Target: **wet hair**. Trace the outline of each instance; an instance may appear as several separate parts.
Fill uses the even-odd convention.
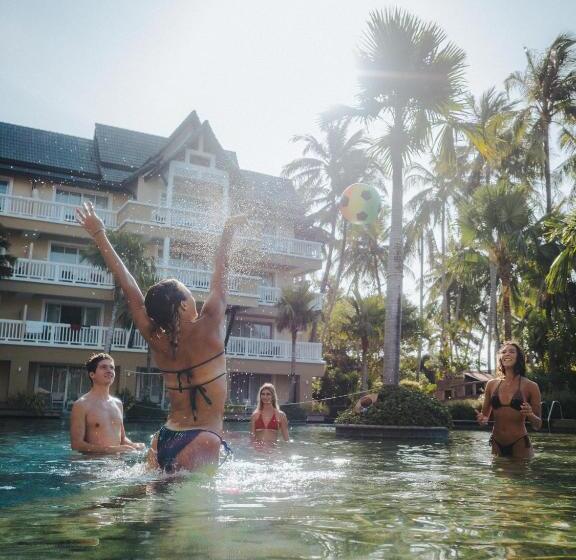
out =
[[[85,362],[85,366],[91,383],[93,386],[93,381],[91,377],[90,378],[90,373],[95,372],[100,362],[107,359],[114,362],[113,358],[109,354],[105,353],[92,354],[89,359]]]
[[[178,349],[180,328],[180,304],[188,298],[188,292],[183,284],[174,279],[167,279],[159,282],[152,286],[145,295],[145,305],[146,311],[153,324],[153,331],[155,334],[162,333],[166,335],[172,347],[173,355],[175,357]]]
[[[278,401],[275,386],[271,383],[264,383],[260,388],[258,392],[258,401],[257,410],[260,411],[262,410],[262,405],[261,394],[264,389],[269,390],[272,394],[272,405],[275,410],[280,410],[278,406]]]
[[[501,346],[498,352],[499,356],[503,349],[507,346],[515,346],[517,353],[517,357],[516,362],[513,367],[515,375],[526,376],[526,361],[524,352],[520,346],[516,342],[510,341],[505,341]],[[505,369],[503,365],[500,356],[498,359],[497,372],[500,376],[505,376]]]

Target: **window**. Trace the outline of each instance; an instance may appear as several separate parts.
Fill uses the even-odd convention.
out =
[[[55,201],[58,202],[69,205],[78,206],[85,202],[92,202],[95,208],[104,210],[108,209],[109,204],[109,200],[107,196],[105,196],[89,193],[81,193],[69,191],[62,189],[57,189],[55,195]]]
[[[257,405],[258,390],[264,383],[271,382],[272,376],[268,374],[236,373],[230,373],[231,378],[229,400],[234,404],[246,404]]]
[[[137,382],[136,389],[136,399],[139,401],[149,401],[156,404],[160,404],[163,402],[163,398],[165,391],[163,377],[161,373],[153,373],[155,374],[137,372],[136,377]],[[138,368],[140,371],[142,368]]]
[[[231,332],[232,336],[247,338],[264,339],[272,339],[272,324],[258,323],[250,321],[236,321]]]
[[[9,189],[9,184],[8,180],[2,179],[0,179],[0,212],[4,211],[5,205],[5,201],[4,196],[9,194],[8,193]]]
[[[275,274],[270,272],[264,272],[262,273],[261,274],[262,282],[262,286],[269,287],[274,287],[275,285]]]
[[[45,321],[49,323],[55,323],[84,326],[87,327],[100,325],[100,313],[101,309],[98,307],[67,304],[47,303],[45,309]]]
[[[77,247],[66,246],[60,245],[52,244],[50,250],[49,261],[52,262],[68,264],[79,264],[83,262],[84,258],[81,254],[81,249]]]

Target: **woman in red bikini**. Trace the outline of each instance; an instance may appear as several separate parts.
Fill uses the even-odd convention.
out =
[[[499,379],[492,379],[487,384],[482,411],[477,414],[478,422],[482,425],[487,425],[491,412],[494,412],[494,426],[490,441],[494,455],[503,457],[528,458],[533,456],[533,450],[525,425],[527,419],[531,424],[532,428],[536,430],[541,429],[541,396],[538,384],[525,378],[525,357],[521,348],[515,342],[505,342],[498,352],[498,367]]]
[[[278,438],[278,432],[281,432],[284,441],[289,441],[288,422],[286,415],[278,408],[276,391],[274,385],[270,383],[266,383],[259,389],[259,400],[258,405],[251,418],[251,427],[250,431],[252,436],[256,441],[265,442],[276,442]]]

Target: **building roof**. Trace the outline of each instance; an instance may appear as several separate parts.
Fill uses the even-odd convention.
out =
[[[53,170],[81,176],[91,175],[96,177],[100,175],[97,158],[92,140],[6,123],[0,123],[0,161],[19,164],[29,168],[40,168]]]
[[[163,137],[122,128],[96,123],[95,128],[94,141],[97,147],[100,163],[131,169],[136,169],[142,166],[148,159],[156,154],[166,143],[167,139]]]
[[[217,154],[217,164],[231,173],[232,187],[237,197],[249,201],[258,201],[266,205],[270,202],[277,212],[303,216],[301,204],[290,180],[239,168],[236,152],[223,149],[207,121],[202,122],[194,110],[174,131],[168,138],[99,123],[95,124],[94,139],[88,139],[6,123],[0,123],[0,169],[66,183],[75,183],[86,186],[103,186],[109,188],[125,188],[129,182],[138,176],[161,168],[192,138],[203,134],[207,146]]]

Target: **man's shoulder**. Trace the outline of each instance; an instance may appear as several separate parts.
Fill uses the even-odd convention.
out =
[[[90,401],[88,392],[78,398],[73,404],[73,408],[80,408],[84,407],[88,405]]]

